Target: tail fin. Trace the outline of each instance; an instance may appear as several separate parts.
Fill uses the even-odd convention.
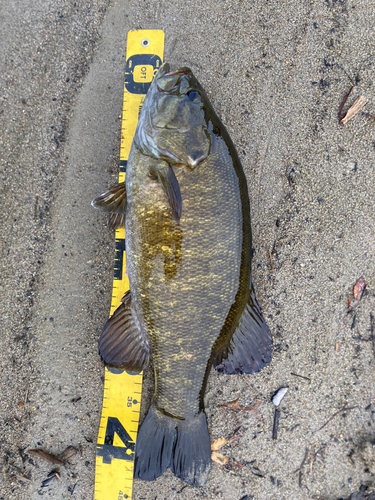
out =
[[[210,440],[207,427],[206,417],[203,411],[189,420],[178,419],[164,414],[151,405],[148,413],[141,426],[136,444],[135,457],[134,477],[150,481],[164,473],[169,466],[173,473],[184,481],[195,486],[201,486],[205,484],[209,472],[211,459]]]

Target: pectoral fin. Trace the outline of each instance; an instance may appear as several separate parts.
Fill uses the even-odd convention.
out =
[[[105,325],[99,340],[99,352],[105,364],[111,367],[137,373],[143,370],[148,365],[150,349],[148,341],[142,332],[138,321],[131,305],[131,295],[128,291],[123,298],[122,303],[117,309]]]
[[[117,229],[125,226],[125,214],[113,213],[112,213],[108,215],[107,221],[107,225],[109,229]]]
[[[127,198],[125,184],[124,182],[113,186],[94,199],[91,203],[93,207],[109,213],[107,221],[107,224],[110,229],[117,229],[125,225],[125,216],[127,204]]]
[[[269,329],[263,317],[256,299],[253,287],[251,286],[247,303],[239,320],[238,326],[234,331],[232,335],[222,332],[213,349],[213,365],[219,372],[228,374],[243,373],[251,373],[259,371],[270,362],[272,349],[272,337]]]
[[[166,195],[172,212],[172,216],[175,221],[179,223],[181,215],[182,205],[182,199],[179,184],[177,179],[171,166],[165,162],[163,162],[154,167],[150,170],[150,174],[157,177]]]
[[[127,198],[126,193],[125,183],[120,183],[114,186],[113,186],[94,199],[91,203],[93,207],[101,210],[107,212],[122,214],[126,213]]]

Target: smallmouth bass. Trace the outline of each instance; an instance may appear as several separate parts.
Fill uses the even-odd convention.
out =
[[[207,378],[212,364],[219,372],[228,374],[257,372],[271,360],[272,338],[256,300],[251,280],[251,242],[250,209],[246,178],[232,141],[210,104],[204,91],[188,67],[171,71],[168,64],[164,64],[157,74],[146,96],[129,156],[125,183],[112,187],[93,200],[93,207],[110,212],[108,224],[112,229],[125,223],[127,270],[130,286],[119,307],[105,325],[99,341],[99,351],[106,365],[137,373],[147,366],[151,353],[155,374],[155,389],[150,408],[140,428],[135,451],[135,477],[152,481],[169,467],[175,475],[190,484],[201,487],[207,480],[211,459],[210,442],[203,401]]]

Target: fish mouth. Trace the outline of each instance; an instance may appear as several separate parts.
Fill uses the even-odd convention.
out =
[[[170,68],[170,64],[168,63],[164,63],[160,68],[157,76],[158,78],[162,78],[166,76],[171,76],[183,74],[190,74],[192,73],[190,69],[191,68],[185,67],[179,68],[175,70],[171,70]]]
[[[182,67],[182,68],[167,72],[162,76],[170,76],[179,75],[186,74],[184,75],[191,74],[191,70],[190,69],[186,67]]]
[[[165,63],[160,69],[156,79],[157,83],[156,82],[157,87],[160,92],[170,92],[178,87],[183,80],[187,81],[192,74],[191,70],[186,67],[179,68],[175,70],[170,70],[170,67],[168,63]]]

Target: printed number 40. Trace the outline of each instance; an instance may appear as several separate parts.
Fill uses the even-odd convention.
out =
[[[104,444],[97,444],[97,455],[102,457],[105,464],[111,464],[112,459],[117,459],[130,461],[134,460],[135,443],[121,423],[116,417],[108,417],[106,427],[105,440]],[[113,446],[115,433],[120,439],[124,446]]]

